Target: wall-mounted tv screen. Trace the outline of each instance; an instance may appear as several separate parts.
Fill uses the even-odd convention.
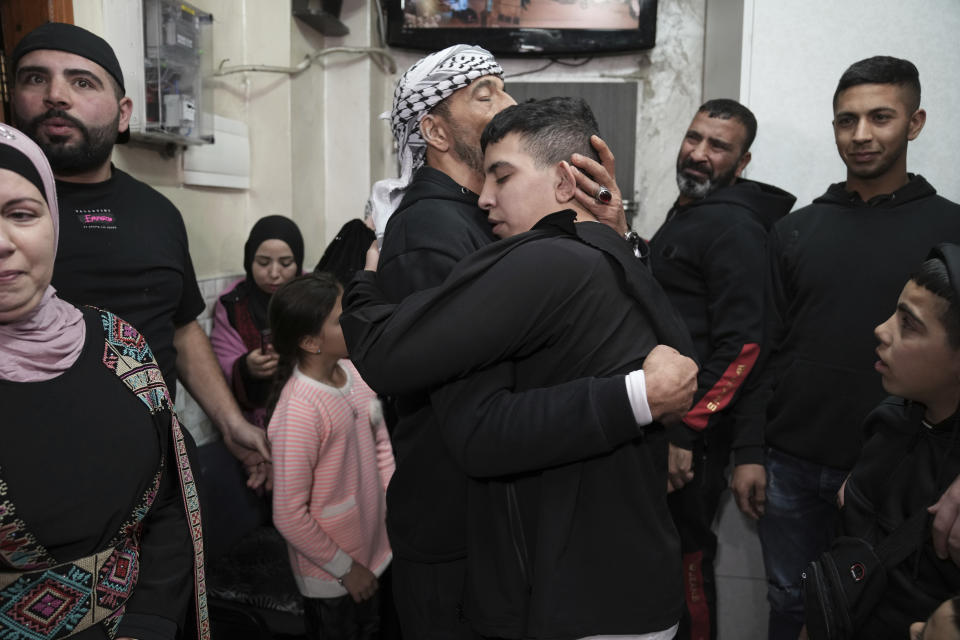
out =
[[[387,16],[387,43],[392,46],[427,51],[438,50],[457,43],[479,44],[499,56],[578,56],[646,49],[655,46],[657,0],[381,0]]]

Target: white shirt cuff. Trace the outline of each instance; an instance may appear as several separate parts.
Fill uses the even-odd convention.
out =
[[[333,559],[329,562],[323,565],[323,569],[336,578],[341,578],[349,572],[352,567],[353,560],[348,554],[341,549],[338,549]]]
[[[644,373],[642,369],[630,372],[625,379],[627,394],[636,422],[638,426],[645,426],[654,421],[647,400]]]

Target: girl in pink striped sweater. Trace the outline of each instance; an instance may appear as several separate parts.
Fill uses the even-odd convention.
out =
[[[349,359],[339,323],[342,289],[330,273],[306,274],[283,285],[273,296],[268,309],[274,347],[280,358],[278,374],[283,385],[268,425],[274,463],[273,517],[275,525],[287,541],[293,574],[305,600],[308,637],[328,639],[372,638],[379,628],[377,578],[386,569],[392,557],[385,528],[385,489],[395,467],[392,451],[376,395],[363,381]]]

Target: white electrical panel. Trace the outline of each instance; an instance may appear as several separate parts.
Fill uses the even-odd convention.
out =
[[[102,0],[105,32],[104,36],[117,53],[124,75],[128,95],[134,102],[130,128],[132,138],[145,142],[168,144],[201,144],[213,141],[213,131],[204,129],[209,119],[200,118],[200,113],[213,113],[212,92],[203,81],[212,74],[212,15],[188,3],[175,0]]]

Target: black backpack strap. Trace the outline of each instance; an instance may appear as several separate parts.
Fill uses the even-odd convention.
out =
[[[902,523],[881,542],[875,547],[875,551],[885,569],[889,570],[901,563],[913,553],[922,543],[922,537],[929,515],[926,507],[922,507]]]

